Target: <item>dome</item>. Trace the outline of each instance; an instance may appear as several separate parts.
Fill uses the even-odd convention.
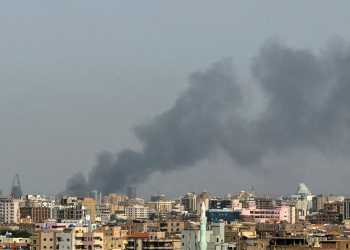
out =
[[[296,195],[307,195],[307,194],[311,193],[309,189],[308,189],[304,183],[300,183],[298,188],[296,192]]]

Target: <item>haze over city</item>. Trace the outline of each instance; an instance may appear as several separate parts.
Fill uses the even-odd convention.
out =
[[[263,192],[293,193],[301,181],[310,189],[329,194],[343,194],[346,189],[349,151],[350,38],[346,22],[350,8],[349,1],[323,1],[293,2],[261,1],[257,2],[235,1],[177,1],[172,2],[150,1],[94,1],[26,2],[0,1],[0,45],[2,49],[0,73],[0,113],[2,120],[0,128],[1,189],[9,194],[14,174],[19,174],[23,193],[43,193],[54,195],[65,190],[70,183],[76,184],[81,181],[98,191],[124,193],[128,185],[137,186],[139,197],[147,197],[159,191],[169,197],[179,196],[192,190],[199,192],[205,189],[213,194],[222,195],[234,190],[254,188]]]

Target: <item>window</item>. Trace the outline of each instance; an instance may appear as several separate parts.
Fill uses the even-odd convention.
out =
[[[46,246],[42,247],[45,249],[46,249]]]
[[[50,242],[51,241],[54,239],[50,238]]]
[[[36,244],[36,240],[33,240],[33,244]],[[37,250],[35,249],[33,248],[33,250]]]
[[[42,239],[45,241],[46,241],[46,238]]]
[[[184,235],[182,235],[182,238],[184,238]]]
[[[346,244],[346,249],[348,249],[348,244]]]
[[[50,245],[50,249],[53,249],[52,245],[51,247]]]
[[[181,244],[184,246],[184,243]]]

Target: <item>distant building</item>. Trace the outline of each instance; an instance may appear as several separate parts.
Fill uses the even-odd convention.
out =
[[[241,211],[241,215],[246,216],[251,216],[254,220],[255,223],[263,223],[267,220],[274,219],[276,219],[280,221],[286,221],[291,223],[290,207],[285,205],[277,206],[273,209],[258,209],[257,210],[256,205],[252,205],[247,208],[242,209]]]
[[[318,195],[312,198],[312,208],[316,211],[318,211],[324,208],[324,205],[326,201],[326,197],[322,194],[323,195]]]
[[[136,205],[134,206],[129,206],[125,208],[125,216],[132,219],[148,219],[149,215],[149,208],[147,207]]]
[[[230,200],[213,199],[210,199],[209,202],[209,209],[222,209],[232,207],[232,201]]]
[[[350,220],[350,198],[346,198],[345,200],[344,198],[343,205],[343,220]]]
[[[151,197],[151,202],[164,201],[166,201],[166,196],[164,195],[154,195],[152,196]]]
[[[136,192],[136,187],[132,187],[128,186],[127,189],[127,195],[129,199],[135,199],[137,195]]]
[[[333,222],[334,221],[342,221],[343,219],[343,202],[328,202],[330,203],[325,203],[324,206],[323,213],[315,215],[315,219],[316,223],[321,224],[328,224]]]
[[[185,205],[185,210],[189,212],[192,212],[197,210],[197,193],[196,195],[193,191],[193,193],[189,193],[184,197]]]
[[[13,195],[14,199],[20,199],[20,198],[23,194],[23,192],[22,192],[19,180],[18,174],[15,175],[12,185],[11,194],[12,197]]]
[[[220,220],[231,222],[232,221],[241,219],[240,218],[240,212],[227,209],[210,209],[206,211],[206,213],[207,221],[210,222]]]
[[[300,183],[300,184],[297,189],[295,194],[298,195],[306,196],[307,195],[311,193],[310,191],[304,183]]]
[[[96,205],[101,205],[102,203],[102,193],[95,190],[92,190],[92,191],[88,193],[88,197],[91,198],[93,198],[94,202],[95,200]]]

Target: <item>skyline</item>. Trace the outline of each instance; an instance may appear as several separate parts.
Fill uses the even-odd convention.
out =
[[[148,122],[173,107],[175,102],[188,88],[188,76],[194,72],[204,72],[214,63],[231,56],[233,67],[244,96],[251,96],[251,109],[244,113],[254,120],[263,111],[266,100],[257,87],[249,66],[267,41],[278,40],[281,46],[294,51],[305,51],[321,61],[331,43],[344,43],[344,55],[349,46],[350,36],[343,21],[347,16],[350,6],[346,1],[329,2],[323,1],[311,1],[307,3],[276,3],[268,0],[262,3],[228,2],[218,5],[208,1],[181,3],[121,3],[109,2],[97,4],[93,2],[27,3],[19,4],[4,0],[0,5],[0,44],[3,49],[1,64],[1,113],[2,117],[0,155],[3,174],[0,178],[5,194],[9,192],[13,176],[18,172],[24,193],[40,193],[44,191],[53,196],[57,190],[64,190],[67,179],[77,172],[83,172],[86,176],[96,163],[96,155],[107,150],[114,154],[126,148],[141,152],[143,146],[134,135],[134,128]],[[280,152],[271,152],[263,160],[263,166],[259,168],[240,168],[219,148],[192,167],[176,172],[152,173],[148,182],[136,186],[143,198],[162,190],[171,197],[192,190],[210,189],[219,194],[230,188],[248,189],[253,185],[265,191],[275,187],[283,192],[294,189],[298,183],[303,182],[312,190],[332,189],[327,193],[336,193],[342,189],[346,180],[349,159],[347,154],[346,130],[335,139],[335,145],[325,152],[315,147],[299,147]],[[222,186],[210,182],[229,183]],[[182,180],[183,184],[177,185],[178,180]],[[337,184],[328,185],[337,179]]]

